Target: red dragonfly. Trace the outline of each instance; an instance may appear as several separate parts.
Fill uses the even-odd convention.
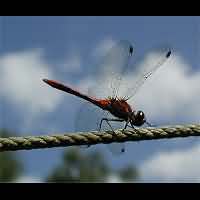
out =
[[[141,87],[145,81],[147,79],[161,66],[165,63],[165,61],[169,58],[171,54],[171,50],[164,50],[164,52],[160,52],[159,56],[151,64],[147,64],[144,69],[140,69],[133,73],[133,75],[136,74],[135,80],[134,84],[130,86],[126,84],[126,79],[123,80],[125,72],[129,72],[134,69],[129,62],[133,54],[133,46],[127,41],[119,41],[107,52],[106,56],[102,59],[102,63],[97,67],[97,73],[98,75],[95,79],[95,83],[90,89],[88,94],[84,94],[73,88],[54,80],[43,79],[44,82],[53,87],[57,89],[71,94],[88,101],[82,105],[79,113],[78,111],[78,115],[76,127],[85,131],[91,130],[93,125],[94,130],[101,130],[103,122],[105,122],[111,130],[115,133],[115,132],[110,122],[125,122],[124,130],[128,127],[134,128],[136,126],[141,126],[145,123],[150,126],[152,125],[147,122],[144,112],[140,110],[136,112],[130,105],[127,101],[131,99]],[[100,111],[102,111],[115,117],[116,118],[104,116]],[[125,147],[121,142],[120,152],[125,152]],[[125,95],[121,96],[117,95],[120,90],[121,89]],[[97,120],[97,125],[91,121]],[[91,104],[95,105],[96,109],[92,106]],[[93,112],[93,115],[88,114]]]

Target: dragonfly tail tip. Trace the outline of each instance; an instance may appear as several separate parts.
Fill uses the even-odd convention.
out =
[[[42,79],[46,84],[48,81],[48,79]]]

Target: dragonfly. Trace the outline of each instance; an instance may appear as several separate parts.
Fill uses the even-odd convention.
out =
[[[106,127],[116,134],[111,122],[116,122],[125,123],[122,130],[123,132],[128,127],[137,130],[135,127],[139,127],[145,124],[152,126],[148,121],[143,111],[141,110],[136,111],[134,107],[130,105],[129,101],[134,96],[149,77],[151,77],[154,72],[167,61],[171,54],[171,49],[165,49],[159,52],[159,54],[153,62],[140,69],[133,73],[134,79],[133,85],[126,82],[126,74],[130,75],[131,70],[135,68],[130,63],[130,61],[133,56],[133,45],[129,41],[121,40],[114,45],[107,52],[100,63],[96,68],[97,75],[95,78],[94,85],[90,87],[87,93],[84,93],[70,86],[55,80],[43,79],[43,81],[52,87],[70,94],[85,100],[77,114],[76,126],[78,130],[82,129],[91,131],[91,129],[101,131],[103,126]],[[118,144],[118,149],[120,153],[125,152],[125,147],[123,143]],[[91,122],[95,120],[97,121],[95,123]],[[122,93],[120,96],[120,89]]]

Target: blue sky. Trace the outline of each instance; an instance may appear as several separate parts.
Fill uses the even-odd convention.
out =
[[[159,125],[175,124],[198,121],[199,98],[195,96],[199,82],[199,70],[200,40],[199,17],[82,17],[0,17],[0,34],[1,38],[0,59],[4,76],[0,76],[2,85],[6,85],[0,93],[2,118],[0,126],[24,135],[54,133],[73,132],[75,116],[80,105],[80,100],[70,95],[63,94],[46,86],[40,78],[49,78],[58,79],[86,90],[87,82],[94,81],[93,72],[101,56],[111,45],[120,40],[128,40],[133,44],[137,58],[152,52],[152,48],[164,45],[172,47],[172,60],[168,69],[159,72],[146,84],[136,100],[138,106],[145,111],[153,122]],[[136,143],[129,143],[126,154],[117,158],[112,156],[101,144],[98,148],[103,152],[113,167],[120,167],[131,163],[146,170],[143,163],[149,166],[148,159],[154,158],[158,153],[172,151],[176,153],[177,149],[184,152],[198,144],[198,138],[155,141],[148,141]],[[26,176],[44,177],[59,161],[64,148],[16,152],[23,160],[27,168]],[[151,163],[152,179],[156,177],[152,167],[158,161],[154,159]],[[163,176],[161,172],[157,180],[162,180]],[[148,180],[145,174],[144,180]],[[178,179],[173,173],[174,177]]]

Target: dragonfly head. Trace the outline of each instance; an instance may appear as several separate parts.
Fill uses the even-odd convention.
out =
[[[143,111],[140,110],[136,112],[132,112],[132,118],[131,123],[136,126],[140,126],[144,124],[146,122],[145,115]]]

